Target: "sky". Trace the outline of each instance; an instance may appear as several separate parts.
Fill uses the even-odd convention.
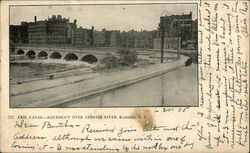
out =
[[[75,19],[77,19],[77,26],[90,29],[93,25],[97,31],[105,28],[107,30],[113,30],[128,31],[133,29],[138,31],[143,30],[156,30],[160,21],[160,16],[169,15],[175,15],[188,14],[192,11],[192,18],[193,20],[197,19],[197,4],[145,4],[143,5],[77,5],[45,6],[10,6],[10,24],[15,25],[19,25],[22,21],[29,22],[34,22],[34,16],[37,16],[37,20],[44,20],[53,15],[62,15],[63,18],[69,18],[71,23]]]

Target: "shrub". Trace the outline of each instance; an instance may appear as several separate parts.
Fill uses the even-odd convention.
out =
[[[122,66],[123,65],[129,66],[135,64],[137,61],[137,54],[138,56],[137,52],[129,50],[130,49],[123,49],[119,51],[118,52],[118,53],[120,57],[119,62]]]
[[[137,52],[128,50],[129,49],[123,49],[119,51],[118,52],[119,58],[115,56],[110,54],[111,53],[106,54],[106,55],[94,69],[94,70],[98,70],[109,69],[116,68],[122,65],[125,66],[129,66],[133,65],[134,66],[137,61]]]
[[[111,68],[115,68],[119,66],[119,63],[118,58],[112,55],[108,54],[107,56],[106,54],[106,58],[105,56],[101,61],[102,64],[105,64],[105,67],[109,69]]]

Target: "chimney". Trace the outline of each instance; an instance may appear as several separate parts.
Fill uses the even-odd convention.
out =
[[[37,20],[37,17],[35,15],[34,17],[34,21],[36,24]]]
[[[93,46],[94,42],[94,35],[93,37],[94,33],[94,26],[92,26],[90,36],[90,46]]]
[[[57,16],[58,20],[62,20],[62,16],[60,15]]]

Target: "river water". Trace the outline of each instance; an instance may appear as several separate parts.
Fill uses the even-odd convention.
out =
[[[198,89],[197,64],[193,64],[190,66],[183,67],[178,69],[150,79],[146,80],[130,85],[109,91],[82,99],[73,103],[68,103],[58,107],[100,107],[116,107],[149,106],[155,107],[156,106],[198,106]]]
[[[14,63],[16,62],[10,63],[10,80],[11,84],[13,82],[29,80],[40,78],[47,76],[53,73],[65,71],[78,68],[90,67],[89,64],[86,63],[81,61],[67,61],[52,59],[46,59],[42,60],[36,59],[37,60],[32,60],[28,62]]]

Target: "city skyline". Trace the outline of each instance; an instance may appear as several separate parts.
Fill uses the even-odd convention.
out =
[[[76,18],[78,27],[89,28],[94,25],[95,30],[103,30],[101,29],[112,30],[128,31],[133,30],[137,31],[146,30],[148,31],[153,30],[157,30],[160,20],[160,16],[169,15],[175,15],[188,14],[192,11],[192,18],[193,20],[197,19],[197,4],[150,4],[148,5],[88,5],[66,6],[24,6],[10,7],[10,25],[20,25],[21,22],[34,22],[34,16],[37,16],[38,21],[47,19],[53,15],[62,15],[63,18],[70,18],[70,22],[73,22]],[[34,7],[38,7],[35,9],[37,13],[32,13],[32,16],[28,10],[34,10]]]

